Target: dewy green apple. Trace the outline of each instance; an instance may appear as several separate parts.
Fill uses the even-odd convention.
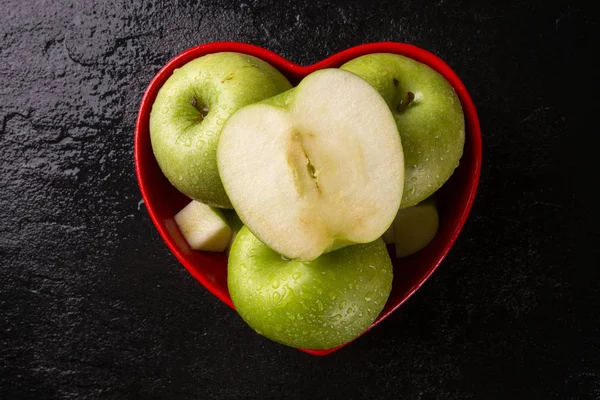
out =
[[[291,85],[283,75],[266,62],[249,55],[227,52],[221,52],[200,57],[175,70],[159,91],[150,113],[150,134],[153,151],[158,164],[169,181],[180,191],[191,198],[212,206],[231,209],[231,204],[224,190],[218,174],[216,159],[216,148],[221,130],[225,122],[233,112],[244,106],[267,98],[289,89]]]
[[[275,341],[289,346],[314,349],[326,349],[335,347],[355,338],[370,326],[383,309],[391,290],[393,274],[391,262],[384,242],[380,239],[370,243],[350,246],[323,255],[311,262],[284,259],[257,238],[244,226],[238,234],[231,249],[228,266],[228,289],[237,311],[247,324],[260,334]]]
[[[249,105],[235,112],[225,124],[218,144],[217,157],[219,172],[226,191],[237,213],[246,226],[269,247],[290,259],[312,260],[324,253],[350,244],[370,242],[380,237],[392,223],[400,204],[404,179],[404,164],[402,147],[395,121],[383,98],[364,80],[351,73],[337,69],[325,69],[310,74],[294,89],[262,104]]]
[[[341,66],[342,69],[352,72],[365,79],[383,96],[394,115],[403,144],[406,168],[404,193],[401,208],[410,207],[424,200],[440,188],[449,178],[457,167],[462,156],[465,138],[465,123],[461,103],[453,88],[443,76],[428,66],[408,57],[395,54],[375,53],[356,58]]]

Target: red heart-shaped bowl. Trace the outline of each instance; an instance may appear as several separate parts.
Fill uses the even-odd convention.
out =
[[[340,66],[347,61],[366,54],[383,52],[400,54],[414,59],[428,65],[445,77],[455,89],[462,103],[466,122],[466,143],[460,165],[453,175],[437,193],[440,217],[440,227],[435,239],[423,250],[409,257],[394,260],[394,276],[392,292],[382,312],[367,331],[387,317],[408,299],[432,274],[447,254],[457,238],[469,214],[479,181],[482,151],[480,126],[475,106],[463,83],[446,63],[431,53],[412,45],[393,42],[382,42],[365,44],[348,49],[310,66],[297,65],[266,49],[252,45],[235,42],[213,42],[188,49],[168,62],[151,81],[142,99],[136,125],[134,151],[136,173],[143,200],[152,220],[166,244],[187,270],[203,285],[222,301],[234,309],[227,287],[227,256],[223,253],[192,251],[179,231],[172,217],[191,200],[171,185],[160,170],[152,151],[149,132],[149,118],[152,105],[159,90],[175,69],[198,57],[211,53],[226,51],[239,52],[255,56],[271,64],[280,71],[295,85],[304,77],[315,70]],[[326,350],[299,349],[312,355],[326,355],[344,346]]]

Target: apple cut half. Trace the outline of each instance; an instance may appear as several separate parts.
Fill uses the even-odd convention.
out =
[[[378,239],[390,226],[399,208],[403,192],[404,172],[404,159],[401,141],[393,115],[381,95],[363,79],[352,73],[337,69],[325,69],[311,73],[295,88],[279,96],[280,101],[253,104],[236,111],[225,124],[217,147],[217,165],[226,193],[244,225],[269,247],[289,259],[313,260],[322,254],[355,243],[367,243]]]

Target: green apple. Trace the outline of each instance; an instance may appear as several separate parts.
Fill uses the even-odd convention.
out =
[[[423,249],[433,240],[437,233],[439,226],[439,216],[434,200],[430,198],[414,206],[402,209],[400,209],[392,225],[394,233],[395,251],[396,257],[401,258],[415,253]]]
[[[232,230],[221,210],[196,201],[192,201],[175,215],[174,219],[180,231],[189,245],[191,249],[208,251],[221,252],[225,250],[229,244],[232,236]]]
[[[365,79],[383,96],[394,115],[403,144],[406,168],[404,193],[401,207],[410,207],[422,201],[440,188],[452,174],[462,157],[465,137],[465,123],[461,103],[453,88],[443,76],[428,66],[410,58],[394,54],[378,53],[358,57],[341,66],[345,70],[350,71]]]
[[[325,254],[310,262],[287,260],[264,244],[244,226],[237,235],[229,256],[228,269],[228,288],[235,308],[244,321],[258,333],[277,342],[294,347],[316,349],[326,349],[338,346],[357,337],[369,327],[381,312],[391,291],[393,274],[392,265],[385,244],[379,239],[371,243],[350,246]]]
[[[221,52],[200,57],[175,70],[158,92],[150,114],[150,134],[153,151],[156,159],[165,176],[176,188],[190,198],[215,207],[231,208],[231,204],[224,190],[218,174],[216,159],[216,148],[221,130],[225,122],[233,112],[244,106],[278,94],[292,87],[285,77],[269,64],[252,56],[230,52]]]
[[[217,161],[220,175],[227,194],[244,225],[272,249],[290,259],[313,260],[322,254],[350,244],[372,242],[381,236],[391,224],[400,205],[404,179],[404,164],[402,146],[395,121],[383,98],[364,80],[349,72],[338,69],[324,69],[312,73],[303,79],[296,88],[273,99],[241,108],[230,117],[223,128],[217,150]]]

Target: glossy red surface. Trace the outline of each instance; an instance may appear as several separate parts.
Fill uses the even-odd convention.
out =
[[[136,125],[134,151],[136,173],[143,200],[151,218],[162,238],[179,261],[200,283],[226,304],[234,308],[227,289],[227,258],[225,254],[202,252],[191,250],[179,231],[173,219],[174,215],[190,201],[170,184],[162,173],[153,155],[149,133],[149,117],[152,105],[158,91],[174,70],[191,60],[206,54],[227,51],[246,53],[262,59],[277,68],[295,85],[306,75],[318,69],[339,66],[352,59],[365,54],[383,52],[405,55],[430,66],[444,76],[454,87],[463,105],[466,124],[466,140],[464,152],[460,165],[450,179],[437,193],[440,216],[440,227],[436,238],[423,250],[407,258],[394,260],[394,276],[392,292],[382,312],[377,319],[365,332],[372,328],[401,306],[431,275],[440,264],[455,242],[470,212],[479,181],[482,154],[481,133],[475,105],[461,80],[445,62],[433,54],[412,45],[393,42],[382,42],[365,44],[348,49],[310,66],[297,65],[264,48],[237,42],[213,42],[188,49],[171,60],[160,70],[150,83],[142,99]],[[309,354],[318,355],[328,354],[346,345],[326,350],[299,349]]]

